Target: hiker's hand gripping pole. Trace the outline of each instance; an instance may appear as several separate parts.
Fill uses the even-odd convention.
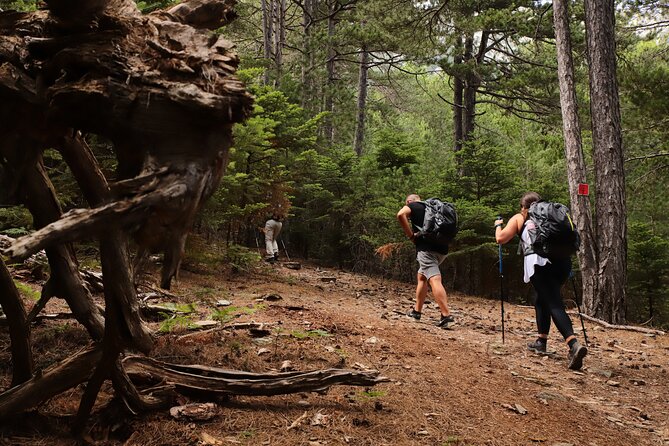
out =
[[[504,305],[503,282],[503,264],[502,247],[502,243],[498,243],[499,260],[499,264],[500,286],[500,295],[501,311],[502,333],[502,341],[504,345],[505,339],[505,320],[504,322],[505,316]],[[497,220],[502,220],[502,217],[498,215]]]

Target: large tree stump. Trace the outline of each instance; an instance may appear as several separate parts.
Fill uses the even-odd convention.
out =
[[[253,99],[234,75],[239,61],[230,42],[212,31],[234,19],[233,0],[187,0],[166,11],[142,15],[132,0],[46,0],[47,9],[30,13],[0,12],[0,184],[10,200],[28,206],[37,224],[37,231],[13,242],[4,252],[17,261],[45,248],[52,274],[44,289],[38,312],[52,294],[65,298],[77,320],[86,327],[97,345],[62,361],[44,373],[31,377],[29,332],[24,311],[3,263],[0,267],[0,303],[8,308],[13,351],[16,359],[15,386],[0,395],[0,420],[24,411],[79,384],[86,384],[73,429],[82,430],[104,380],[111,379],[117,394],[131,411],[155,409],[165,403],[165,394],[147,394],[137,389],[132,379],[138,373],[155,377],[168,384],[163,390],[198,389],[218,393],[268,395],[304,391],[319,391],[336,384],[371,385],[386,380],[374,372],[330,370],[272,376],[230,372],[201,366],[178,366],[135,357],[121,361],[122,353],[133,350],[148,354],[153,346],[151,335],[141,320],[128,247],[131,236],[141,252],[164,252],[161,286],[168,289],[179,268],[187,234],[201,205],[216,190],[225,167],[234,124],[247,118]],[[60,150],[90,207],[62,213],[42,161],[42,151],[51,148]],[[70,244],[91,237],[99,238],[105,300],[104,319],[83,282]],[[118,165],[114,178],[105,178],[83,137],[84,133],[95,133],[112,141]]]
[[[47,0],[47,9],[32,13],[0,12],[0,160],[3,184],[10,199],[27,206],[40,230],[16,242],[5,252],[18,260],[22,247],[46,249],[52,274],[43,293],[43,304],[52,294],[65,298],[78,320],[87,328],[93,339],[102,340],[102,355],[89,374],[86,370],[76,379],[63,379],[66,386],[88,381],[77,422],[82,423],[90,411],[102,381],[110,377],[125,400],[143,404],[120,370],[119,354],[126,349],[149,353],[153,339],[141,320],[129,259],[128,237],[133,237],[143,251],[164,251],[165,257],[162,285],[167,288],[177,273],[187,234],[197,210],[216,187],[223,172],[233,124],[244,119],[250,110],[251,97],[234,75],[238,62],[230,43],[207,29],[216,29],[234,17],[231,1],[188,1],[168,11],[143,16],[132,0]],[[63,216],[41,161],[42,150],[59,148],[92,208],[72,211]],[[79,273],[71,243],[90,236],[100,238],[105,300],[105,318],[93,303]],[[78,131],[96,133],[112,140],[119,167],[113,182],[104,177]],[[18,340],[29,344],[29,336],[10,323],[17,353],[26,350]],[[6,304],[17,321],[25,321],[10,303],[14,301],[6,279],[0,292],[8,296]],[[18,397],[15,389],[12,394],[28,407],[36,401],[32,396]],[[51,377],[71,373],[71,365],[53,371]],[[44,377],[33,377],[31,387],[38,388]],[[30,378],[24,367],[19,371],[20,381]]]

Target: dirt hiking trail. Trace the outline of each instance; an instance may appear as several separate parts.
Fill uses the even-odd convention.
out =
[[[527,351],[525,345],[535,337],[534,309],[506,303],[506,341],[502,344],[499,302],[449,293],[449,302],[456,321],[448,331],[434,326],[440,312],[434,302],[426,305],[421,322],[414,322],[402,314],[413,305],[414,285],[306,265],[296,271],[279,264],[262,266],[250,272],[235,273],[183,271],[169,298],[163,295],[151,302],[194,303],[197,314],[188,315],[194,321],[211,319],[212,312],[230,314],[234,324],[251,321],[264,323],[264,330],[257,332],[216,328],[194,331],[178,326],[158,335],[154,358],[169,362],[199,364],[257,372],[330,368],[375,369],[391,380],[369,389],[337,385],[324,394],[311,393],[268,397],[230,397],[217,402],[214,416],[206,421],[176,420],[166,411],[127,419],[106,409],[106,398],[99,398],[88,443],[104,445],[384,445],[545,445],[550,446],[669,445],[669,337],[607,328],[585,321],[591,347],[580,372],[567,370],[566,348],[552,332],[548,348],[556,354],[542,357]],[[0,429],[0,444],[69,444],[67,424],[76,411],[80,391],[54,399],[17,425]],[[48,322],[35,329],[36,344],[46,345],[37,360],[46,366],[85,337],[76,323]],[[583,339],[577,315],[571,317],[582,344]],[[8,357],[7,334],[3,334],[3,361]],[[158,333],[159,320],[151,324]],[[183,398],[182,405],[196,401]]]

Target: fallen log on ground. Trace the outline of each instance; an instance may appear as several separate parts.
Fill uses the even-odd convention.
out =
[[[237,371],[197,365],[183,365],[171,364],[140,356],[128,356],[123,361],[123,367],[130,377],[136,376],[144,379],[148,377],[157,381],[163,380],[167,383],[178,388],[201,391],[214,395],[218,394],[268,396],[304,392],[322,392],[335,385],[370,386],[389,381],[386,377],[380,376],[380,372],[373,370],[360,371],[341,369],[328,369],[303,372],[299,371],[279,373],[256,373]]]
[[[667,334],[663,330],[652,329],[643,327],[628,325],[614,325],[602,320],[579,312],[569,311],[568,313],[582,316],[585,319],[598,324],[604,327],[611,329],[634,331],[643,333],[661,335]]]
[[[74,355],[46,370],[35,375],[31,379],[0,394],[0,420],[5,420],[35,407],[45,401],[86,381],[90,376],[101,355],[100,347],[91,347]]]

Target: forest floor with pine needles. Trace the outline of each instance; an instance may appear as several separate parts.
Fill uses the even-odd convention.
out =
[[[337,368],[377,370],[390,381],[368,388],[335,385],[326,394],[305,393],[276,396],[237,396],[218,399],[209,420],[175,419],[167,410],[134,416],[110,413],[111,388],[108,383],[99,397],[85,441],[95,445],[293,445],[499,445],[594,446],[617,445],[669,445],[669,337],[607,328],[586,321],[590,350],[581,372],[567,370],[566,347],[558,341],[548,343],[553,355],[539,356],[526,350],[525,345],[534,338],[534,309],[506,303],[506,339],[502,344],[499,302],[452,293],[448,296],[456,322],[447,331],[433,325],[440,315],[437,305],[428,302],[419,323],[403,315],[413,304],[414,285],[305,264],[298,270],[288,269],[284,264],[260,265],[242,273],[187,263],[169,295],[155,295],[149,302],[183,309],[182,315],[149,323],[156,332],[156,345],[152,357],[166,362],[196,364],[256,372]],[[82,387],[56,397],[16,422],[0,427],[0,445],[73,445],[68,428],[77,409]],[[33,331],[37,368],[45,368],[84,345],[88,336],[74,320],[43,320]],[[5,327],[0,333],[2,376],[0,386],[5,390],[11,378],[9,338]],[[249,321],[264,323],[263,336],[249,330],[220,328]],[[47,313],[67,310],[63,303],[54,299],[46,309]],[[216,320],[220,326],[194,330],[195,322]],[[178,404],[196,403],[194,398],[183,398]],[[575,328],[581,325],[574,315]]]

